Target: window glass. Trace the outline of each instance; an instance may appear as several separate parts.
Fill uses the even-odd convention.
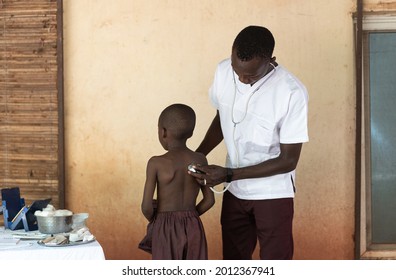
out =
[[[396,144],[395,146],[396,137],[396,33],[392,32],[386,32],[378,33],[369,33],[369,48],[370,98],[370,128],[371,188],[371,201],[372,243],[396,243]]]

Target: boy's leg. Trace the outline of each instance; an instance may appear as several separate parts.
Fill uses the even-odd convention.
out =
[[[289,260],[293,258],[293,244],[292,227],[294,208],[292,198],[287,198],[285,199],[259,200],[254,202],[254,209],[257,231],[260,247],[260,259],[277,260]]]
[[[226,260],[251,260],[257,241],[256,228],[254,218],[251,212],[252,205],[250,201],[240,200],[227,191],[223,196],[223,200],[221,216],[223,247],[223,258]]]

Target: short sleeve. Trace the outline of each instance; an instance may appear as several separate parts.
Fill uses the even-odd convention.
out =
[[[219,89],[219,67],[218,65],[215,73],[213,82],[209,90],[209,97],[213,107],[217,109],[219,109],[218,93]]]
[[[309,141],[308,132],[308,95],[306,89],[303,87],[298,87],[292,91],[290,96],[288,109],[286,114],[280,127],[280,143],[286,144],[303,143]]]

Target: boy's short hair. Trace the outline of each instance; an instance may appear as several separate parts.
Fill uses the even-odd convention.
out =
[[[235,50],[238,58],[243,61],[248,61],[256,57],[265,58],[271,58],[274,48],[275,44],[275,40],[271,32],[267,28],[260,26],[248,26],[241,31],[236,37],[231,50]]]
[[[195,126],[196,121],[196,117],[195,113],[193,109],[187,105],[183,104],[172,104],[164,109],[160,115],[159,120],[159,125],[160,125],[170,131],[171,131],[173,136],[178,139],[187,139],[191,137],[193,133]]]

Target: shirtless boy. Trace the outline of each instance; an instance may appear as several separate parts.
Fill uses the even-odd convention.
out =
[[[188,172],[187,168],[191,163],[203,165],[207,165],[207,159],[203,154],[192,151],[186,145],[187,139],[192,136],[195,125],[196,117],[192,108],[183,104],[173,104],[164,109],[159,118],[158,127],[158,135],[160,143],[168,153],[158,156],[154,156],[147,162],[146,179],[142,204],[142,211],[147,220],[153,222],[152,247],[152,258],[163,260],[187,259],[192,260],[208,258],[206,237],[202,223],[199,217],[214,205],[214,193],[206,186],[200,185]],[[154,216],[153,200],[156,187],[157,189],[157,214]],[[200,190],[202,194],[202,199],[197,205],[196,201]]]

